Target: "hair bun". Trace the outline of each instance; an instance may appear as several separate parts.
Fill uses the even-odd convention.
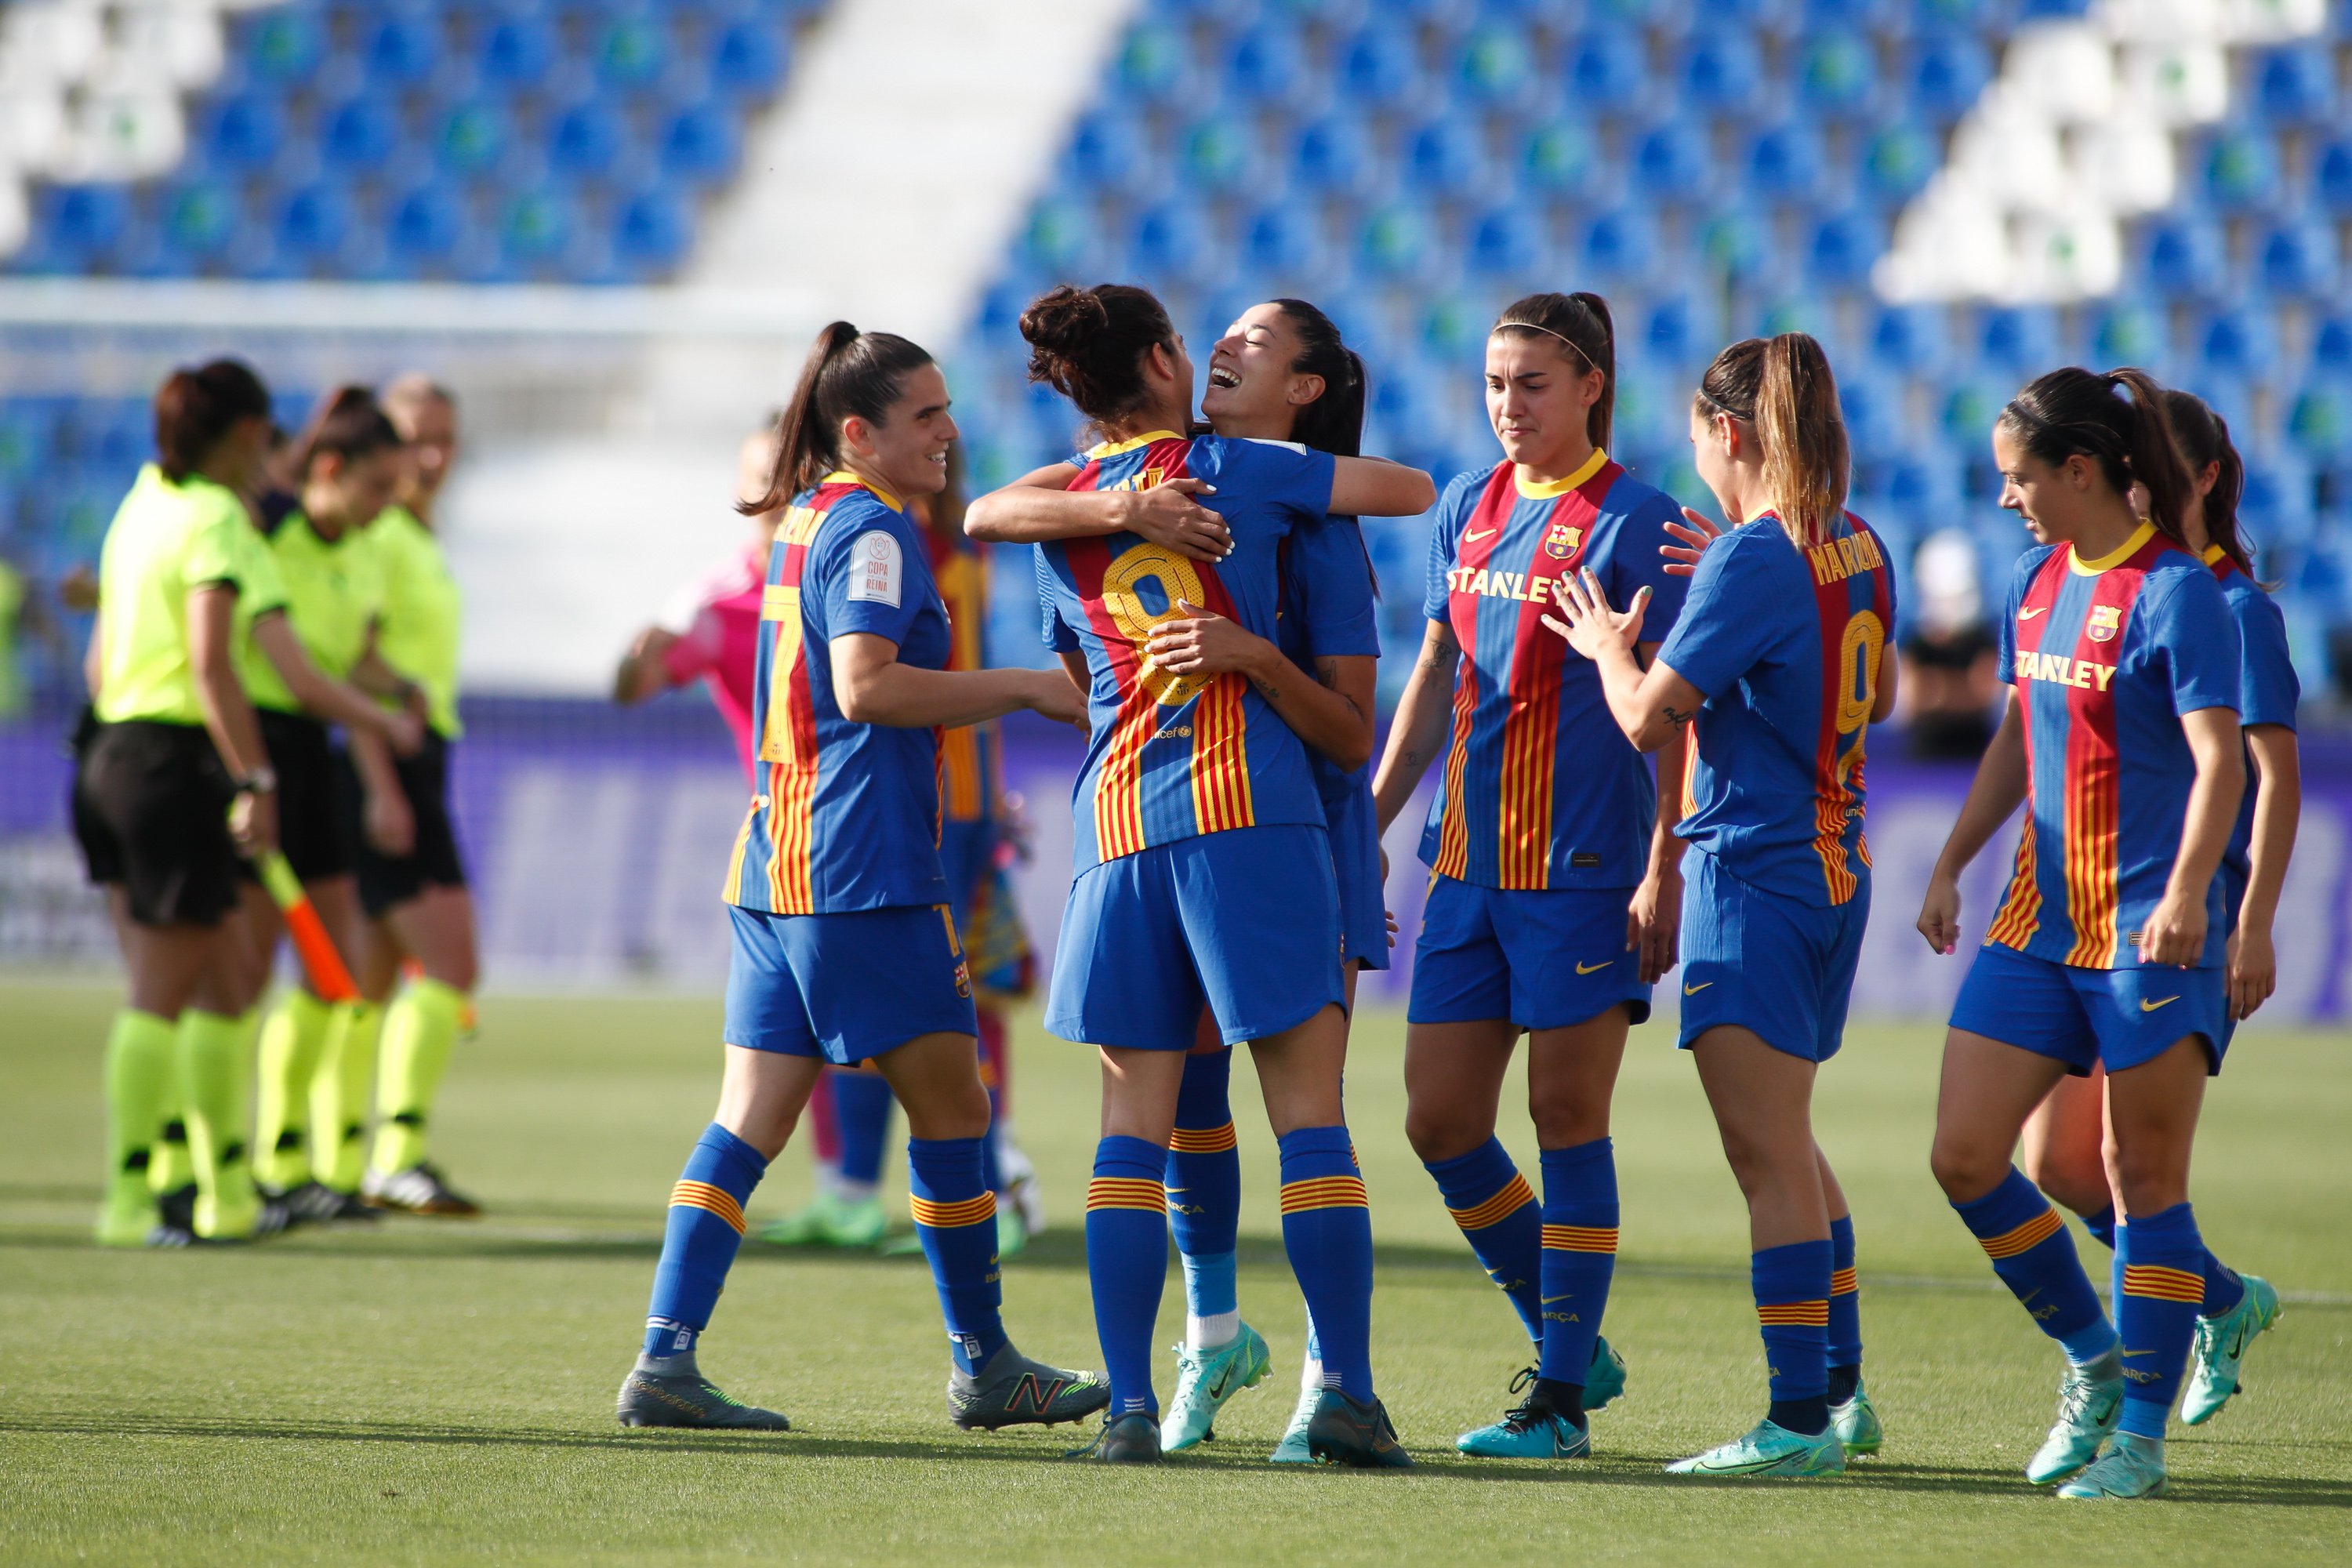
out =
[[[1079,351],[1091,336],[1109,327],[1109,312],[1096,293],[1066,284],[1057,286],[1035,299],[1023,313],[1018,327],[1024,340],[1037,349],[1066,358]]]

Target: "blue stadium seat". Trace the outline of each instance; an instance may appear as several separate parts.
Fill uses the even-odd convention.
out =
[[[1832,26],[1808,35],[1798,45],[1794,76],[1800,102],[1811,112],[1822,117],[1841,118],[1866,113],[1874,101],[1879,66],[1875,50],[1869,37],[1850,27]]]
[[[1901,205],[1922,191],[1944,160],[1941,140],[1911,122],[1898,122],[1882,126],[1865,136],[1857,136],[1858,156],[1855,183],[1859,194],[1887,206]]]
[[[236,189],[224,183],[201,178],[176,184],[161,193],[158,206],[161,222],[159,238],[163,252],[173,274],[204,270],[206,263],[216,261],[236,237],[244,214]]]
[[[1465,265],[1473,276],[1492,279],[1520,279],[1528,277],[1548,254],[1547,234],[1540,217],[1522,205],[1506,203],[1472,216],[1464,226],[1463,243]]]
[[[1580,119],[1566,116],[1535,125],[1525,133],[1518,149],[1517,175],[1522,191],[1588,202],[1601,170],[1600,150],[1590,127]]]
[[[282,84],[307,84],[327,54],[329,37],[319,12],[304,6],[283,6],[254,16],[247,26],[241,55],[246,72],[252,79]]]
[[[1654,296],[1635,316],[1631,342],[1639,358],[1680,371],[1697,366],[1718,346],[1701,328],[1697,308],[1691,297],[1680,292]],[[1617,330],[1623,335],[1627,323],[1620,320]]]
[[[2140,303],[2112,303],[2098,311],[2088,326],[2088,360],[2093,366],[2150,365],[2166,353],[2167,335],[2164,321],[2154,311]]]
[[[1915,305],[1885,305],[1873,311],[1865,330],[1865,342],[1870,357],[1889,369],[1916,375],[1937,374],[1951,357],[1948,335],[1943,316],[1936,308]]]
[[[1703,200],[1711,191],[1715,168],[1711,146],[1701,123],[1677,115],[1640,133],[1633,142],[1630,160],[1631,188],[1645,201],[1692,203]]]
[[[1353,117],[1326,116],[1307,121],[1297,129],[1290,148],[1290,174],[1293,184],[1307,193],[1339,195],[1361,195],[1370,186],[1378,169],[1378,156],[1360,121]]]
[[[2273,298],[2288,300],[2319,300],[2332,296],[2339,278],[2336,236],[2330,226],[2304,222],[2291,222],[2273,226],[2255,237],[2254,278],[2263,291]]]
[[[1585,223],[1578,236],[1572,258],[1576,268],[1609,284],[1628,280],[1654,281],[1652,272],[1657,251],[1657,240],[1653,223],[1644,208],[1627,206],[1599,214]]]
[[[2340,312],[2322,317],[2311,325],[2308,359],[2309,369],[2315,376],[2340,384],[2352,385],[2352,320]]]
[[[1130,226],[1127,241],[1127,263],[1161,286],[1188,279],[1211,258],[1213,239],[1195,205],[1181,199],[1155,204],[1138,214]]]
[[[760,101],[771,97],[782,84],[789,65],[790,50],[782,34],[772,25],[753,20],[737,20],[715,30],[708,50],[710,79],[714,87],[740,101]]]
[[[1279,200],[1262,207],[1244,220],[1240,226],[1242,258],[1250,271],[1297,279],[1328,276],[1331,257],[1318,216],[1309,205]]]
[[[1150,103],[1167,102],[1180,96],[1192,79],[1191,50],[1181,33],[1160,22],[1144,22],[1131,27],[1120,45],[1113,67],[1113,75],[1123,99]]]
[[[278,253],[298,270],[327,267],[341,252],[351,232],[353,216],[349,197],[340,184],[319,182],[298,187],[280,197],[272,217],[272,240]]]
[[[1897,458],[1909,448],[1908,434],[1903,416],[1902,386],[1857,365],[1837,377],[1840,401],[1853,451],[1859,461]]]
[[[1478,127],[1459,118],[1440,117],[1405,130],[1400,140],[1404,175],[1411,185],[1433,195],[1468,195],[1475,187],[1491,183],[1492,177],[1487,166],[1484,136]]]
[[[2339,385],[2315,384],[2303,389],[2296,396],[2285,421],[2285,432],[2299,450],[2315,460],[2325,461],[2343,457],[2352,450],[2352,397]]]
[[[264,169],[278,160],[286,146],[287,128],[282,96],[275,92],[249,91],[232,96],[213,107],[200,133],[206,162],[214,168],[229,171],[249,172]]]
[[[2192,215],[2159,218],[2147,225],[2140,269],[2147,281],[2164,297],[2176,300],[2194,300],[2218,297],[2226,288],[2226,265],[2220,235],[2212,224]]]
[[[1948,122],[1970,108],[1991,78],[1991,59],[1980,37],[1961,31],[1937,28],[1922,32],[1906,46],[1897,85],[1903,100],[1914,111],[1937,121]]]
[[[2252,63],[2252,102],[2259,115],[2273,125],[2296,127],[2326,121],[2334,115],[2336,105],[2336,70],[2332,52],[2305,44],[2262,51]]]
[[[732,175],[740,156],[739,121],[726,108],[706,102],[684,108],[668,116],[661,125],[658,157],[663,173],[679,179],[707,186],[719,184]]]
[[[1140,132],[1136,116],[1113,112],[1096,112],[1082,117],[1074,126],[1061,162],[1063,177],[1097,188],[1125,186],[1149,166],[1150,150]]]
[[[2266,208],[2280,195],[2281,179],[2275,142],[2269,136],[2248,129],[2222,129],[2207,140],[2198,163],[2204,195],[2214,206],[2224,212],[2241,212]]]
[[[1221,193],[1235,190],[1252,181],[1258,170],[1258,141],[1254,125],[1227,110],[1215,110],[1201,116],[1179,130],[1176,137],[1177,170],[1184,184],[1194,190]]]
[[[427,184],[392,197],[387,204],[387,242],[392,263],[410,275],[432,271],[446,265],[467,228],[467,216],[455,195],[446,186]]]
[[[1741,161],[1744,193],[1753,199],[1815,205],[1825,198],[1829,184],[1827,157],[1817,127],[1806,121],[1790,121],[1760,128],[1750,136]]]
[[[1691,114],[1739,115],[1753,110],[1760,100],[1764,84],[1763,60],[1753,33],[1733,25],[1717,26],[1717,14],[1727,7],[1710,4],[1710,27],[1692,35],[1675,68],[1675,89],[1685,110]]]
[[[1278,103],[1297,94],[1307,75],[1307,65],[1297,34],[1292,27],[1276,23],[1255,26],[1229,39],[1218,75],[1221,82],[1238,100],[1253,104]]]
[[[1391,202],[1375,208],[1363,222],[1359,234],[1356,257],[1360,268],[1370,277],[1404,281],[1418,279],[1435,251],[1438,237],[1429,219],[1425,203]]]
[[[1424,359],[1443,373],[1450,374],[1482,361],[1485,342],[1496,312],[1492,289],[1481,288],[1474,289],[1441,290],[1432,295],[1419,315],[1417,339]],[[1392,374],[1404,368],[1390,367]]]
[[[2040,305],[1992,306],[1978,311],[1969,334],[1976,363],[1990,379],[2019,386],[2063,363],[2058,316],[2053,308]]]
[[[612,226],[612,247],[615,263],[626,276],[648,280],[664,277],[676,268],[690,247],[692,233],[691,216],[677,196],[667,189],[652,189],[638,193],[617,205]]]
[[[1812,225],[1807,243],[1805,264],[1808,276],[1815,286],[1833,290],[1858,289],[1868,283],[1872,266],[1887,247],[1887,224],[1876,214],[1856,209],[1829,216]]]
[[[128,188],[112,184],[44,187],[38,190],[35,226],[40,247],[34,258],[39,270],[70,272],[103,270],[106,261],[132,227],[133,205]]]
[[[1627,29],[1598,27],[1585,31],[1570,46],[1562,67],[1571,102],[1595,110],[1622,110],[1650,92],[1649,71],[1638,34]]]
[[[607,174],[615,167],[626,129],[609,103],[594,95],[551,112],[545,123],[546,153],[551,169],[564,175],[594,177]]]
[[[1728,206],[1703,215],[1687,240],[1687,248],[1703,265],[1703,276],[1718,286],[1726,279],[1743,283],[1756,282],[1768,268],[1775,268],[1781,258],[1767,246],[1770,227],[1758,216],[1736,206]],[[1660,259],[1670,267],[1677,258],[1668,257]]]
[[[1335,55],[1337,71],[1336,92],[1344,102],[1371,108],[1386,107],[1402,101],[1418,83],[1420,71],[1415,41],[1408,31],[1375,22],[1359,29],[1340,44]]]
[[[2273,370],[2279,359],[2274,317],[2271,312],[2240,309],[2223,309],[2212,312],[2201,321],[2195,333],[2197,357],[2202,371],[2200,381],[2215,376],[2233,378],[2259,378]]]
[[[369,80],[382,86],[406,87],[420,85],[430,78],[443,58],[437,20],[428,13],[405,7],[367,8],[377,13],[370,20],[366,11],[354,19],[361,24],[360,58]]]
[[[484,83],[513,89],[534,89],[544,84],[560,57],[560,42],[546,17],[525,14],[488,18],[477,36],[476,68]]]
[[[648,89],[662,73],[669,59],[669,31],[654,13],[624,11],[611,18],[599,32],[593,50],[597,80],[607,91],[626,92]]]
[[[436,164],[443,173],[460,177],[480,176],[494,168],[505,154],[511,140],[503,100],[493,99],[479,99],[456,104],[444,112],[432,135]]]
[[[1537,65],[1524,25],[1503,26],[1491,23],[1470,30],[1454,48],[1451,74],[1455,93],[1462,102],[1485,109],[1504,109],[1525,103],[1537,82]]]
[[[575,218],[570,205],[558,188],[520,191],[508,200],[499,216],[499,247],[506,263],[516,272],[525,276],[551,275],[571,241]]]
[[[314,123],[314,133],[322,163],[330,170],[347,174],[373,173],[383,169],[401,142],[401,124],[394,111],[376,96],[364,94],[322,107]]]
[[[2313,193],[2324,209],[2338,218],[2352,216],[2352,135],[2339,135],[2314,149],[2310,159],[2313,171]]]

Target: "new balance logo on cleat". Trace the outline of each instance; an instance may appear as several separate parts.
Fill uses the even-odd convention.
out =
[[[993,1431],[1013,1425],[1051,1425],[1078,1420],[1106,1408],[1109,1396],[1108,1384],[1090,1373],[1064,1371],[1028,1359],[1007,1344],[983,1367],[970,1374],[959,1369],[951,1375],[948,1392],[949,1415],[959,1428]]]

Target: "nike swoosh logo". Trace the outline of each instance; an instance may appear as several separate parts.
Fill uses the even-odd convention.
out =
[[[2020,614],[2020,620],[2030,620],[2044,613],[2044,609],[2040,607],[2021,609]]]
[[[2155,1353],[2154,1348],[2139,1350],[2122,1349],[2120,1352],[2121,1356],[2126,1359]]]
[[[1586,975],[1612,966],[1615,961],[1612,959],[1588,965],[1580,961],[1576,963],[1576,973],[1580,975]]]
[[[1466,531],[1465,536],[1465,542],[1475,542],[1492,536],[1499,531],[1496,529],[1490,529],[1484,531]]]
[[[1690,995],[1707,988],[1712,985],[1714,982],[1706,982],[1695,984],[1685,984],[1683,991],[1684,995]]]
[[[1540,1298],[1541,1304],[1548,1305],[1569,1300],[1573,1299],[1572,1293],[1553,1297],[1546,1297]]]
[[[2175,995],[2154,1001],[2143,999],[2139,1002],[2139,1008],[2144,1013],[2153,1012],[2180,998],[2177,993]]]
[[[1213,1400],[1222,1401],[1225,1396],[1227,1388],[1232,1380],[1234,1368],[1229,1365],[1222,1374],[1214,1386],[1208,1391],[1208,1397]]]
[[[2042,1293],[2042,1288],[2038,1287],[2019,1299],[2020,1306],[2029,1306],[2033,1299]]]

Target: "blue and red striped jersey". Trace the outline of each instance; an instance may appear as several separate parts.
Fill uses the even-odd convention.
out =
[[[1157,625],[1181,616],[1180,599],[1233,619],[1269,641],[1278,637],[1279,547],[1292,532],[1323,525],[1335,470],[1331,456],[1283,444],[1160,433],[1095,448],[1080,457],[1072,489],[1148,489],[1183,477],[1215,486],[1197,499],[1223,516],[1233,536],[1233,554],[1212,566],[1126,533],[1040,544],[1037,554],[1038,588],[1047,642],[1058,651],[1083,650],[1090,671],[1090,741],[1074,795],[1077,869],[1191,836],[1256,826],[1325,821],[1303,742],[1239,674],[1186,678],[1155,668],[1143,649]]]
[[[924,529],[931,567],[951,630],[948,669],[978,670],[988,667],[985,641],[989,594],[986,550],[957,530]],[[997,818],[1003,788],[1001,770],[1001,727],[996,721],[943,731],[940,742],[940,773],[941,816],[947,823],[992,822]]]
[[[1801,548],[1769,511],[1726,532],[1701,555],[1683,616],[1657,658],[1706,696],[1687,748],[1684,816],[1675,831],[1747,884],[1817,907],[1842,906],[1864,890],[1871,863],[1865,835],[1864,742],[1895,616],[1894,578],[1876,534],[1853,513],[1841,513],[1820,542]]]
[[[948,668],[950,638],[947,615],[932,574],[927,542],[897,499],[870,489],[848,472],[836,472],[794,499],[774,538],[762,597],[754,700],[755,794],[730,859],[724,897],[740,908],[775,914],[810,914],[950,901],[940,858],[940,731],[853,722],[843,716],[833,689],[829,647],[835,637],[868,632],[897,643],[900,662],[931,670]]]
[[[2284,616],[2273,598],[2244,573],[2217,545],[2209,547],[2205,558],[2214,573],[2241,637],[2240,714],[2243,726],[2277,725],[2292,731],[2296,727],[2301,688],[2292,660]],[[2222,864],[2240,891],[2251,871],[2251,848],[2257,795],[2254,773],[2249,765],[2244,798]],[[2236,910],[2227,911],[2234,921]]]
[[[2000,630],[2001,678],[2018,687],[2028,767],[2028,794],[2013,876],[1985,941],[2071,966],[2106,969],[2138,966],[2137,937],[2163,892],[2179,851],[2195,767],[2179,717],[2207,708],[2240,709],[2241,641],[2221,586],[2206,566],[2146,523],[2106,557],[2084,562],[2067,545],[2030,551],[2018,563]],[[2209,892],[2209,934],[2200,967],[2222,963],[2226,935],[2219,877]]]
[[[1653,591],[1643,638],[1661,641],[1680,613],[1685,584],[1663,572],[1664,523],[1680,516],[1674,501],[1598,451],[1577,472],[1551,484],[1522,487],[1510,462],[1458,477],[1442,496],[1432,531],[1423,606],[1427,618],[1450,626],[1460,647],[1449,750],[1421,845],[1422,858],[1439,874],[1500,889],[1633,887],[1643,877],[1657,791],[1648,767],[1608,712],[1597,668],[1542,623],[1560,580],[1590,566],[1612,603],[1624,607],[1643,586]]]

